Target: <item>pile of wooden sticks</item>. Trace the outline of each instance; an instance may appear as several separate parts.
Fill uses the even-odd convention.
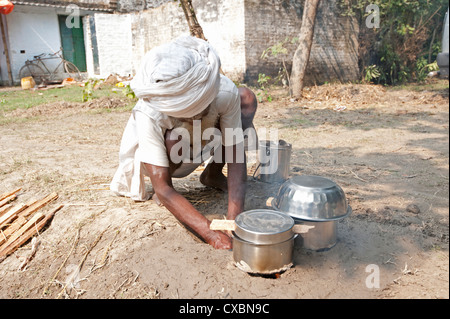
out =
[[[38,211],[42,208],[59,197],[57,193],[52,193],[39,200],[32,200],[24,205],[23,203],[13,204],[17,197],[17,193],[21,192],[21,187],[13,191],[5,193],[0,195],[0,261],[15,251],[40,231],[63,206],[63,204],[50,211],[46,212]]]

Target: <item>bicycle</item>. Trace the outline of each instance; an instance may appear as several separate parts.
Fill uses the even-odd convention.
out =
[[[82,81],[83,79],[82,75],[78,68],[71,62],[64,59],[61,53],[63,49],[61,49],[53,54],[49,53],[43,53],[39,55],[34,56],[32,60],[26,60],[24,66],[20,69],[19,74],[20,78],[29,77],[33,77],[36,85],[47,84],[55,82],[56,76],[60,74],[58,71],[63,64],[64,71],[72,78],[76,81]],[[61,61],[52,72],[45,63],[44,60],[49,60],[52,59],[61,59]],[[46,57],[44,56],[49,55]]]

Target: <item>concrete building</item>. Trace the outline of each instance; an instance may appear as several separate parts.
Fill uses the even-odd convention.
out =
[[[4,41],[0,43],[0,80],[2,84],[8,83],[11,77],[15,84],[20,83],[19,72],[25,61],[43,53],[52,54],[62,49],[64,58],[76,64],[81,71],[87,71],[87,65],[84,35],[84,20],[96,13],[110,13],[114,11],[107,0],[94,1],[90,0],[70,1],[53,1],[42,0],[38,1],[11,1],[14,5],[13,11],[7,15],[0,15],[6,38],[6,49]],[[60,63],[59,59],[44,60],[46,65],[51,72],[56,69]],[[63,78],[63,70],[61,66],[58,70]],[[8,61],[10,65],[11,74],[8,74]],[[6,50],[8,50],[9,62],[6,58]]]
[[[15,5],[13,12],[2,17],[6,30],[8,51],[10,56],[11,72],[15,84],[20,82],[18,72],[27,59],[39,54],[57,52],[61,46],[66,59],[74,63],[90,77],[106,77],[110,74],[133,75],[145,53],[152,48],[189,31],[183,12],[178,3],[172,0],[82,0],[76,1],[38,0],[34,1],[12,1]],[[206,37],[221,55],[223,71],[233,80],[243,82],[256,82],[259,73],[275,76],[281,66],[281,60],[272,58],[265,60],[261,59],[262,52],[270,46],[285,39],[298,36],[300,30],[304,0],[192,0],[195,10]],[[315,36],[307,76],[307,83],[320,83],[336,80],[345,82],[359,80],[358,57],[358,23],[352,18],[341,15],[336,0],[321,2],[316,23]],[[0,43],[0,81],[5,84],[8,79],[4,46]],[[287,46],[288,53],[286,60],[289,66],[296,44]]]

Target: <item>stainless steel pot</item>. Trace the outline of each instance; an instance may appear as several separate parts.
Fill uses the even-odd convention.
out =
[[[236,236],[233,237],[233,258],[237,267],[243,271],[248,273],[263,274],[272,274],[281,272],[293,267],[293,253],[294,241],[297,236],[296,234],[291,238],[282,242],[270,244],[257,244],[243,240]]]
[[[254,176],[256,175],[260,181],[271,183],[274,182],[283,182],[289,178],[290,170],[290,160],[292,149],[292,145],[283,140],[275,141],[261,140],[258,145],[259,146],[258,153],[258,163]]]
[[[236,266],[242,270],[249,273],[268,274],[278,273],[289,268],[293,265],[293,253],[294,241],[297,235],[308,232],[312,226],[304,225],[296,225],[294,219],[287,214],[273,210],[265,209],[257,209],[244,212],[240,214],[233,220],[213,220],[210,225],[210,229],[232,231],[233,235],[233,256]]]
[[[294,219],[288,215],[275,210],[261,209],[257,209],[244,212],[238,215],[235,219],[235,224],[236,226],[234,232],[236,236],[245,241],[257,244],[273,244],[283,242],[290,239],[294,236],[293,227],[295,223]]]
[[[291,178],[281,185],[277,195],[271,205],[277,210],[288,214],[292,217],[304,220],[317,221],[323,221],[338,220],[347,216],[349,212],[347,200],[344,192],[341,187],[331,180],[320,176],[304,175],[300,175]]]
[[[314,229],[307,233],[302,234],[296,238],[294,243],[298,247],[302,247],[305,249],[316,251],[324,251],[328,250],[332,248],[336,245],[337,241],[337,237],[338,231],[337,226],[338,221],[317,221],[319,222],[304,221],[297,219],[295,219],[296,224],[307,225],[314,226]]]
[[[293,254],[294,240],[297,236],[294,232],[295,220],[288,215],[274,210],[258,209],[244,212],[238,215],[235,220],[235,229],[233,233],[233,258],[238,268],[249,273],[268,274],[280,272],[289,268],[293,265]]]
[[[267,206],[271,207],[292,217],[297,225],[304,225],[315,226],[309,232],[301,234],[296,240],[295,244],[306,249],[317,251],[327,250],[333,247],[337,242],[337,224],[339,220],[344,218],[350,214],[352,210],[347,201],[344,191],[334,182],[326,178],[318,176],[313,176],[303,175],[294,177],[282,184],[278,192],[277,197],[268,199]]]

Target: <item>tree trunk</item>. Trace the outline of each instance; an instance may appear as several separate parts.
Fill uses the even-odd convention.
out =
[[[301,98],[304,84],[304,78],[310,55],[314,32],[316,13],[320,0],[305,0],[304,13],[303,11],[302,23],[299,38],[299,45],[294,55],[290,82],[291,86],[290,90],[293,97],[299,99]]]
[[[190,31],[191,35],[197,37],[206,41],[202,28],[199,23],[196,17],[195,11],[192,4],[192,0],[180,0],[181,5],[185,15]]]

